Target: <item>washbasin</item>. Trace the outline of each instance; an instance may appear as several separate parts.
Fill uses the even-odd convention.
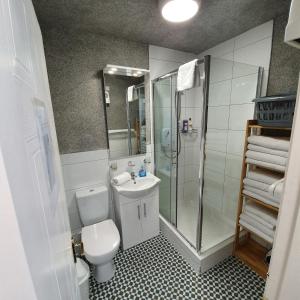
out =
[[[131,198],[137,198],[142,197],[146,195],[159,184],[161,180],[157,177],[150,173],[149,174],[148,172],[146,177],[136,177],[135,180],[132,179],[123,184],[118,186],[113,184],[112,185],[115,190],[120,194],[126,197]]]

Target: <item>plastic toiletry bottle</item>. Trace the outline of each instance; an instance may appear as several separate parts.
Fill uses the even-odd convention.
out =
[[[182,131],[183,133],[187,133],[188,131],[188,120],[183,120],[183,124]]]
[[[145,177],[146,175],[146,169],[144,165],[141,165],[141,167],[139,171],[139,177]]]
[[[192,120],[193,119],[189,118],[188,123],[188,132],[191,133],[192,133],[193,129]]]

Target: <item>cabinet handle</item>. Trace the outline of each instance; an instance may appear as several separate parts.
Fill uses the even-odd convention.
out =
[[[146,204],[145,202],[144,205],[144,217],[147,217]]]
[[[137,206],[138,210],[138,218],[140,219],[141,218],[140,215],[140,205]]]

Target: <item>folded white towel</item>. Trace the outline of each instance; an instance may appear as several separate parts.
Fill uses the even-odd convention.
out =
[[[269,148],[256,145],[252,144],[248,144],[248,149],[254,151],[264,153],[275,155],[283,157],[288,158],[288,152],[286,151],[277,150]]]
[[[258,222],[253,219],[249,216],[242,213],[240,216],[240,220],[242,220],[246,222],[259,230],[264,233],[271,237],[274,237],[274,230],[270,229]]]
[[[270,163],[254,159],[250,158],[246,158],[246,163],[248,163],[259,166],[272,170],[278,171],[281,172],[285,172],[285,166],[279,165],[272,163]]]
[[[287,160],[287,158],[275,155],[265,153],[249,150],[246,153],[246,157],[257,160],[269,163],[277,164],[282,166],[286,166]]]
[[[269,201],[270,201],[278,203],[280,202],[272,196],[269,192],[266,192],[256,188],[246,185],[244,185],[244,189],[248,191],[259,195],[265,198],[265,199],[269,199]]]
[[[262,238],[266,241],[272,244],[273,242],[273,237],[269,236],[263,232],[260,231],[260,230],[248,223],[243,220],[240,220],[240,224],[244,227],[250,231],[254,233],[258,236]]]
[[[279,174],[273,174],[275,173],[267,170],[261,170],[257,169],[252,171],[250,169],[247,174],[247,178],[254,180],[271,185],[272,184],[277,181],[281,179],[283,176]]]
[[[267,204],[271,205],[275,207],[279,207],[279,203],[274,201],[268,196],[267,198],[262,196],[263,195],[260,195],[251,191],[244,189],[243,190],[243,194],[259,200]]]
[[[270,186],[271,185],[267,184],[254,180],[248,178],[244,178],[243,182],[244,184],[261,190],[267,192],[269,192]]]
[[[194,60],[193,60],[180,66],[178,70],[177,81],[177,89],[178,91],[182,91],[193,88],[194,87],[195,77],[195,71],[197,63],[198,60],[196,59]]]
[[[127,90],[127,98],[128,102],[132,102],[134,99],[134,86],[129,86]]]
[[[248,137],[248,141],[249,143],[264,147],[276,150],[287,151],[289,151],[290,143],[290,141],[286,138],[277,138],[265,136],[252,135]]]
[[[274,226],[276,226],[277,222],[277,217],[276,213],[274,213],[267,209],[252,202],[247,201],[245,207],[244,206],[244,211],[247,213],[251,213],[258,216],[259,217]]]
[[[283,178],[275,182],[270,186],[268,190],[272,197],[273,197],[279,201],[281,201],[283,190],[285,178]]]
[[[275,230],[276,226],[270,223],[258,216],[248,211],[243,210],[245,211],[242,213],[246,216],[247,216],[251,218],[257,222],[270,229],[271,230]]]
[[[118,186],[123,184],[129,181],[131,178],[130,174],[128,172],[124,172],[120,174],[121,175],[116,176],[112,179],[112,183]]]

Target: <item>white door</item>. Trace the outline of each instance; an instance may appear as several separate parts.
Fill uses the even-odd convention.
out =
[[[159,234],[159,209],[158,198],[155,193],[153,194],[152,192],[152,194],[148,196],[141,200],[142,212],[142,224],[143,236],[144,240],[147,240]]]
[[[143,240],[143,236],[141,222],[142,215],[141,200],[136,201],[121,205],[121,216],[122,232],[123,250],[127,249],[139,243]]]
[[[15,209],[10,219],[1,218],[0,223],[1,227],[14,218],[18,227],[12,232],[7,232],[1,237],[0,251],[5,248],[5,253],[9,253],[6,241],[16,239],[19,231],[19,250],[23,252],[23,270],[27,269],[30,276],[25,276],[21,269],[21,263],[15,263],[6,270],[5,286],[1,286],[0,299],[3,292],[6,299],[15,300],[19,299],[58,300],[79,299],[75,268],[72,256],[70,227],[67,212],[52,108],[47,75],[41,32],[30,0],[0,0],[0,148],[2,161],[0,173],[7,183],[5,193],[3,193],[3,179],[0,183],[0,194],[5,196],[8,204],[13,202],[13,206],[6,206],[5,209]],[[17,293],[18,286],[12,287],[17,275],[19,281],[27,282],[33,296],[27,298],[21,290]],[[1,275],[5,274],[5,266],[1,265]]]

